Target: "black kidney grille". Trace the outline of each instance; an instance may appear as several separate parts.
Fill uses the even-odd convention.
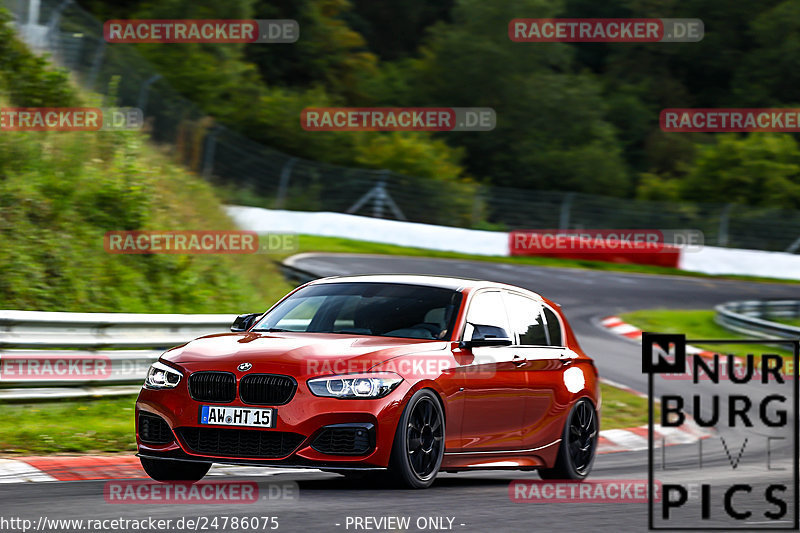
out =
[[[370,452],[374,447],[371,436],[370,430],[363,427],[354,427],[329,427],[325,428],[312,443],[312,448],[324,454],[337,455],[364,455]]]
[[[222,429],[215,428],[179,428],[177,432],[183,441],[194,453],[228,457],[280,458],[289,455],[301,444],[305,437],[296,433],[257,430]]]
[[[267,374],[249,374],[241,378],[239,386],[239,394],[242,402],[249,404],[262,405],[280,405],[288,403],[292,398],[295,393],[297,386],[296,382],[290,377],[286,376]]]
[[[235,399],[236,393],[236,379],[234,374],[226,372],[207,372],[203,371],[194,373],[189,376],[189,389],[191,397],[197,401],[221,403],[231,402]]]
[[[138,428],[140,440],[145,443],[152,444],[168,444],[174,440],[173,434],[165,420],[159,416],[143,412],[140,412],[138,420]]]

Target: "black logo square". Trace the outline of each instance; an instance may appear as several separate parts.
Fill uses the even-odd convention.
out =
[[[684,334],[664,334],[644,332],[642,336],[642,372],[646,374],[661,373],[671,373],[682,374],[686,372],[686,339]],[[673,355],[675,360],[669,360]],[[669,350],[674,346],[674,351]],[[657,361],[653,359],[657,356]]]

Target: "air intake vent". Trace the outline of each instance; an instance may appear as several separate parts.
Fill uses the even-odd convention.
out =
[[[322,453],[330,455],[366,455],[374,449],[374,427],[371,423],[357,425],[347,424],[334,425],[325,427],[313,441],[312,448]]]
[[[140,440],[144,443],[151,444],[166,444],[171,443],[174,439],[173,434],[165,420],[158,416],[150,413],[140,412],[138,419],[138,431]]]
[[[258,405],[280,405],[288,403],[292,398],[295,393],[297,386],[295,380],[287,376],[264,374],[249,374],[241,378],[239,388],[239,394],[242,401],[247,404]]]
[[[226,457],[279,458],[284,457],[290,454],[301,444],[305,437],[296,433],[256,430],[221,429],[215,428],[178,428],[177,432],[181,439],[192,452],[199,454]]]
[[[191,397],[197,401],[217,403],[225,403],[232,402],[236,396],[236,380],[234,374],[226,372],[195,372],[189,376],[189,389]]]

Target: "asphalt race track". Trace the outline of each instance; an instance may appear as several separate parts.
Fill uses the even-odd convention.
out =
[[[489,471],[444,475],[427,491],[402,491],[365,486],[333,474],[297,471],[258,479],[267,494],[267,483],[298,482],[297,498],[268,500],[248,505],[112,505],[103,500],[104,481],[0,485],[0,515],[30,518],[36,523],[42,514],[50,518],[171,518],[208,516],[278,516],[280,531],[388,531],[347,526],[347,517],[410,516],[411,531],[417,531],[417,519],[432,517],[451,517],[453,531],[475,532],[572,531],[647,531],[647,505],[643,503],[514,503],[509,498],[509,481],[516,479],[539,479],[535,473]],[[779,298],[800,299],[800,284],[792,285],[548,268],[479,262],[353,255],[305,255],[292,258],[292,265],[320,276],[369,273],[422,273],[486,279],[515,284],[539,292],[562,305],[585,351],[595,357],[601,376],[645,392],[647,382],[641,371],[641,351],[638,345],[604,331],[596,323],[598,318],[630,310],[648,308],[709,308],[721,302],[742,299]],[[711,505],[712,517],[700,524],[700,498],[690,498],[683,519],[671,522],[671,526],[708,526],[765,528],[791,526],[794,516],[792,486],[784,496],[790,507],[787,516],[770,524],[761,512],[776,508],[762,502],[764,487],[771,482],[785,483],[787,471],[764,472],[765,443],[749,443],[736,470],[732,467],[719,441],[708,439],[701,468],[697,463],[697,446],[672,446],[665,451],[669,464],[682,470],[656,472],[658,479],[684,481],[692,470],[697,483],[712,479],[715,484],[749,483],[753,488],[752,496],[736,496],[743,509],[753,500],[753,516],[733,524],[721,516],[722,496],[714,493]],[[647,479],[647,454],[643,451],[598,456],[590,479]],[[771,447],[776,456],[791,449],[791,432],[782,429],[786,444]],[[730,442],[734,459],[742,442]],[[763,395],[763,386],[752,390],[754,400]],[[683,387],[682,382],[671,382],[666,387]],[[437,531],[429,526],[422,531]]]

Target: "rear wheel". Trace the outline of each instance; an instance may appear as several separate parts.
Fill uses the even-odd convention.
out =
[[[404,410],[397,428],[393,446],[389,470],[394,481],[407,488],[427,488],[432,484],[440,468],[444,451],[445,422],[442,407],[434,393],[428,389],[422,389],[412,396]]]
[[[163,482],[180,481],[196,482],[202,479],[210,469],[212,463],[207,463],[187,461],[181,461],[165,459],[152,459],[140,457],[141,464],[146,473],[154,480]]]
[[[581,480],[587,477],[591,469],[595,456],[599,427],[597,413],[592,403],[587,398],[582,398],[574,404],[568,416],[566,421],[556,462],[553,468],[538,470],[541,479]]]

